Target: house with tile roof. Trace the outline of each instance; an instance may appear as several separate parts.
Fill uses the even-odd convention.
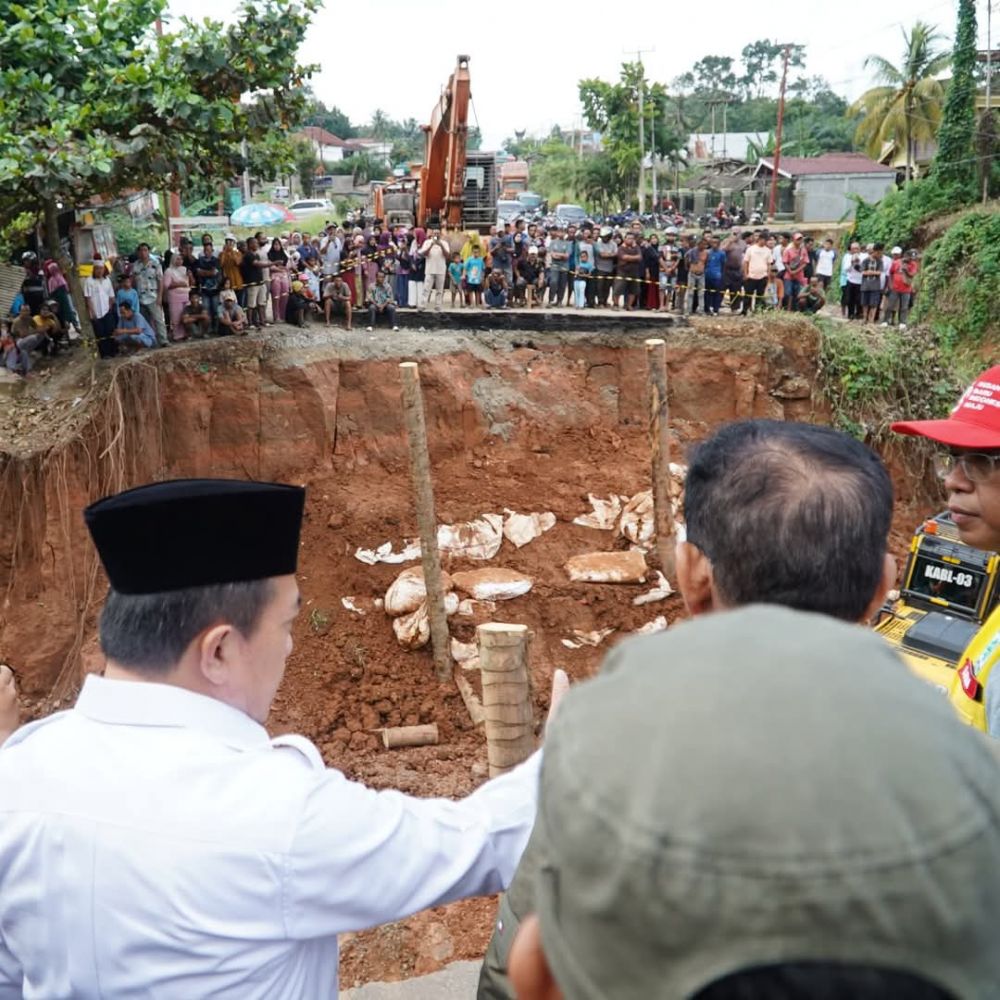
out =
[[[858,152],[832,152],[813,157],[780,157],[777,170],[779,196],[776,211],[803,223],[822,222],[837,222],[853,216],[856,206],[855,195],[870,203],[877,202],[894,187],[897,175],[893,166],[877,162]],[[751,185],[766,206],[775,170],[773,156],[760,159],[752,176]]]

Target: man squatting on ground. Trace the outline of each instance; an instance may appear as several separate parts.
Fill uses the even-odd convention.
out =
[[[318,750],[301,735],[270,739],[262,724],[282,678],[301,601],[295,575],[305,491],[292,486],[225,480],[185,480],[155,484],[106,498],[86,509],[86,521],[111,585],[101,616],[98,634],[107,663],[104,676],[88,675],[75,706],[17,729],[0,753],[0,998],[158,997],[173,1000],[310,1000],[337,996],[337,933],[368,927],[460,897],[497,891],[509,881],[534,819],[540,754],[458,802],[371,790],[324,766]],[[566,682],[562,674],[553,687],[553,706]],[[1,697],[10,681],[0,670]]]

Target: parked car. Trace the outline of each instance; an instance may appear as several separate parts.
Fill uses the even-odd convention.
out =
[[[586,210],[580,206],[572,204],[557,204],[555,210],[555,216],[561,226],[572,225],[579,226],[588,218]]]
[[[508,221],[512,223],[519,217],[522,217],[525,213],[524,207],[519,200],[498,200],[497,205],[498,226]]]
[[[293,202],[288,206],[288,210],[297,218],[306,218],[318,213],[324,212],[328,214],[334,212],[334,204],[328,199],[304,199]]]

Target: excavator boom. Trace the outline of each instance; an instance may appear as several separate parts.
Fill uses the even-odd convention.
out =
[[[424,127],[425,137],[425,157],[420,173],[420,193],[418,211],[418,224],[425,225],[435,220],[449,228],[458,228],[462,225],[463,211],[463,190],[465,178],[468,111],[471,97],[469,56],[459,54],[456,66],[433,111],[430,124]]]

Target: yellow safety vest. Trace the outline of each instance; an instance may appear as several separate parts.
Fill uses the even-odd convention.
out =
[[[990,679],[993,666],[1000,658],[1000,604],[989,616],[963,652],[951,683],[949,699],[963,721],[986,733],[987,725],[985,709],[985,688]]]

